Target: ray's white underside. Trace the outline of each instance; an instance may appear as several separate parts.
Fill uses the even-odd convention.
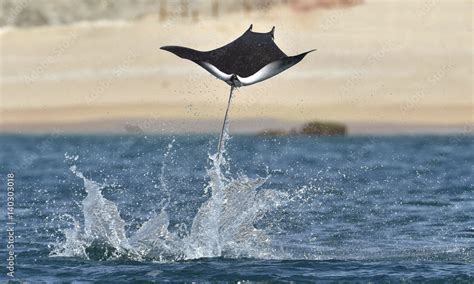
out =
[[[196,63],[205,69],[217,78],[223,81],[232,86],[236,87],[247,86],[263,81],[272,77],[280,73],[294,65],[301,60],[288,60],[288,58],[284,58],[270,63],[266,65],[254,74],[247,77],[242,77],[238,75],[234,74],[228,74],[220,70],[215,66],[207,62],[201,61]]]

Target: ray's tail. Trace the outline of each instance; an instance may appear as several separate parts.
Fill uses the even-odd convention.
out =
[[[235,87],[231,85],[230,92],[228,102],[226,110],[222,127],[219,138],[219,140],[217,152],[217,164],[220,165],[221,163],[222,152],[224,148],[223,148],[225,141],[225,137],[227,134],[228,114],[230,107]]]

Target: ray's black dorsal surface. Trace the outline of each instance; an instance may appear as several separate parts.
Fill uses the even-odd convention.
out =
[[[215,76],[233,86],[239,87],[253,84],[267,79],[280,73],[301,61],[308,52],[293,56],[288,56],[274,43],[274,27],[270,32],[264,33],[252,32],[252,24],[243,35],[225,46],[209,51],[200,51],[189,48],[178,46],[165,46],[160,49],[169,51],[182,58],[190,60],[198,64]]]

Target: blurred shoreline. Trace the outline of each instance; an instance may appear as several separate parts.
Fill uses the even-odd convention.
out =
[[[48,134],[52,135],[67,134],[131,134],[135,135],[160,134],[218,134],[223,121],[215,120],[187,120],[183,119],[169,120],[153,120],[155,121],[133,119],[135,120],[126,119],[124,120],[102,120],[62,124],[21,124],[4,126],[0,132],[0,134],[10,134],[14,133],[23,134]],[[351,136],[356,135],[474,135],[474,125],[470,124],[443,125],[429,124],[413,124],[409,125],[386,123],[375,123],[353,122],[348,124],[344,124],[348,130],[347,135]],[[266,131],[281,131],[286,134],[270,135],[268,136],[291,136],[293,131],[305,125],[299,122],[281,121],[272,119],[260,118],[254,119],[237,119],[232,120],[229,126],[230,132],[234,134],[260,135]]]
[[[239,90],[231,110],[232,131],[239,133],[255,133],[269,128],[288,129],[309,121],[334,121],[347,124],[350,134],[367,133],[472,133],[474,123],[472,93],[472,1],[439,1],[428,5],[423,1],[402,2],[386,1],[367,1],[363,4],[343,9],[316,9],[302,13],[281,5],[211,17],[180,19],[171,17],[162,22],[155,13],[133,21],[109,21],[83,22],[67,25],[1,29],[0,132],[50,132],[58,129],[68,132],[127,132],[127,125],[136,126],[144,132],[217,132],[224,112],[228,86],[215,80],[197,66],[158,50],[161,45],[175,44],[206,50],[221,46],[236,38],[253,22],[256,31],[264,32],[276,26],[275,42],[289,55],[315,48],[319,50],[294,68],[261,84]]]

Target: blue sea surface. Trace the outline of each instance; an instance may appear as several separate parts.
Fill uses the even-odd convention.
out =
[[[34,282],[107,282],[275,281],[444,282],[474,283],[474,136],[383,136],[315,137],[295,136],[283,137],[233,136],[226,144],[225,163],[216,168],[214,152],[217,144],[215,135],[4,135],[0,136],[1,221],[3,230],[0,237],[3,281],[12,279],[6,275],[7,173],[15,173],[15,280]]]

